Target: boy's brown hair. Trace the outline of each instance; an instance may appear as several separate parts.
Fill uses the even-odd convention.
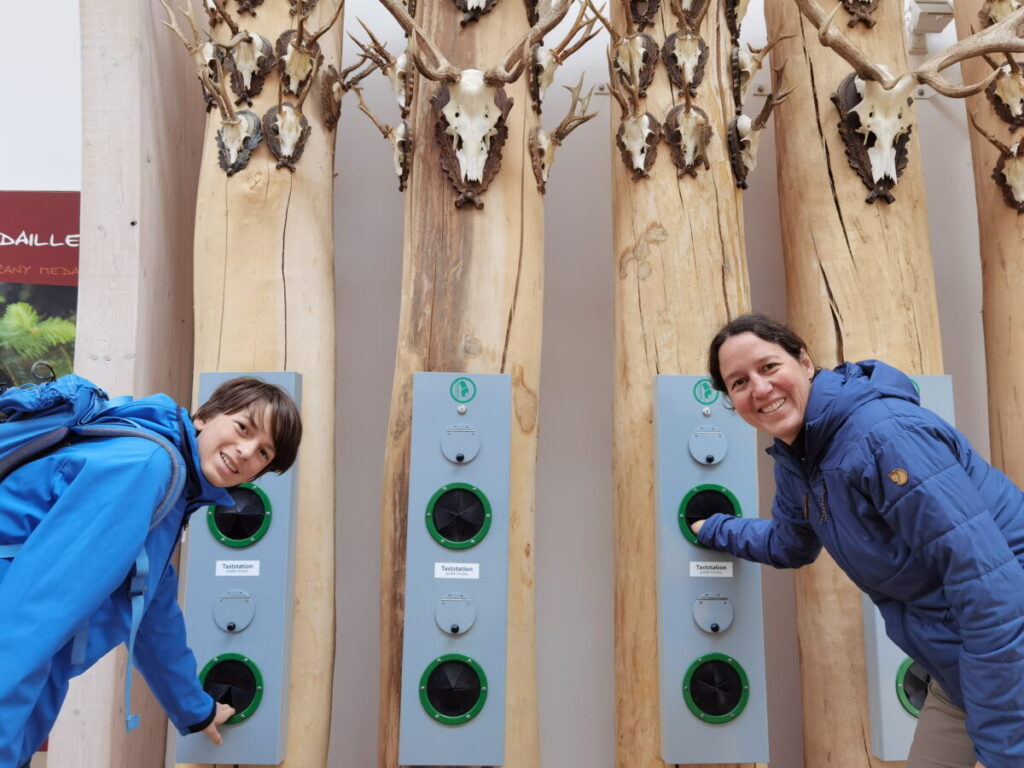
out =
[[[274,442],[274,458],[260,475],[269,472],[283,473],[294,463],[302,436],[302,425],[299,410],[292,398],[282,388],[253,377],[241,377],[226,381],[216,388],[209,399],[196,411],[192,418],[207,421],[218,415],[246,412],[258,429],[264,429]],[[269,414],[270,424],[262,424],[265,414]]]

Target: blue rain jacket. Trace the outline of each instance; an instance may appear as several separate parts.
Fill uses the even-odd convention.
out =
[[[820,371],[813,380],[803,431],[791,447],[776,439],[774,447],[776,491],[771,519],[743,519],[716,514],[700,529],[699,540],[710,547],[776,567],[799,567],[814,561],[823,546],[843,570],[879,606],[889,637],[936,678],[953,702],[967,711],[967,725],[978,759],[988,768],[1024,767],[1024,494],[1001,472],[984,461],[959,432],[929,410],[922,408],[912,383],[902,372],[876,360]]]
[[[202,505],[233,505],[228,493],[209,484],[200,470],[195,431],[187,413],[165,395],[157,395],[107,409],[100,422],[128,420],[161,438],[178,454],[178,462],[157,442],[136,436],[79,439],[19,468],[0,483],[0,544],[24,544],[13,559],[0,559],[0,768],[17,768],[27,762],[46,737],[66,695],[68,682],[129,637],[130,609],[126,580],[143,545],[150,560],[144,615],[136,640],[134,661],[178,731],[184,734],[207,725],[215,706],[198,682],[196,660],[186,644],[183,617],[176,603],[177,577],[169,561],[189,513]],[[169,513],[150,530],[154,510],[171,487],[182,489]],[[84,625],[89,626],[83,662],[72,664],[73,635]]]

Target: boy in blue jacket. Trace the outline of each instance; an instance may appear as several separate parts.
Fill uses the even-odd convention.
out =
[[[48,735],[67,692],[68,682],[130,636],[131,610],[127,587],[139,554],[144,548],[150,567],[144,586],[144,611],[136,639],[133,660],[180,734],[202,733],[219,745],[218,726],[235,713],[230,707],[215,702],[200,686],[195,658],[186,643],[183,617],[176,603],[177,579],[170,558],[191,513],[202,506],[234,504],[224,489],[252,480],[269,471],[284,472],[294,463],[302,431],[298,409],[284,390],[254,378],[237,378],[222,384],[192,418],[164,394],[112,406],[102,414],[102,422],[135,429],[138,434],[73,440],[15,470],[0,482],[0,556],[0,600],[0,768],[17,768],[27,763]]]

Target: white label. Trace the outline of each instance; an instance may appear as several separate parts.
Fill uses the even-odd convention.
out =
[[[705,562],[691,561],[690,566],[690,577],[712,577],[731,578],[733,575],[733,562]]]
[[[434,579],[480,579],[480,568],[479,563],[451,563],[435,562]]]
[[[221,561],[216,561],[215,576],[259,576],[260,568],[260,561],[256,560],[241,560]]]

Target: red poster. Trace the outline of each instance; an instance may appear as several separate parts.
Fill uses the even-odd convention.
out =
[[[79,224],[80,192],[0,191],[0,283],[25,283],[41,285],[75,286],[78,282]]]

